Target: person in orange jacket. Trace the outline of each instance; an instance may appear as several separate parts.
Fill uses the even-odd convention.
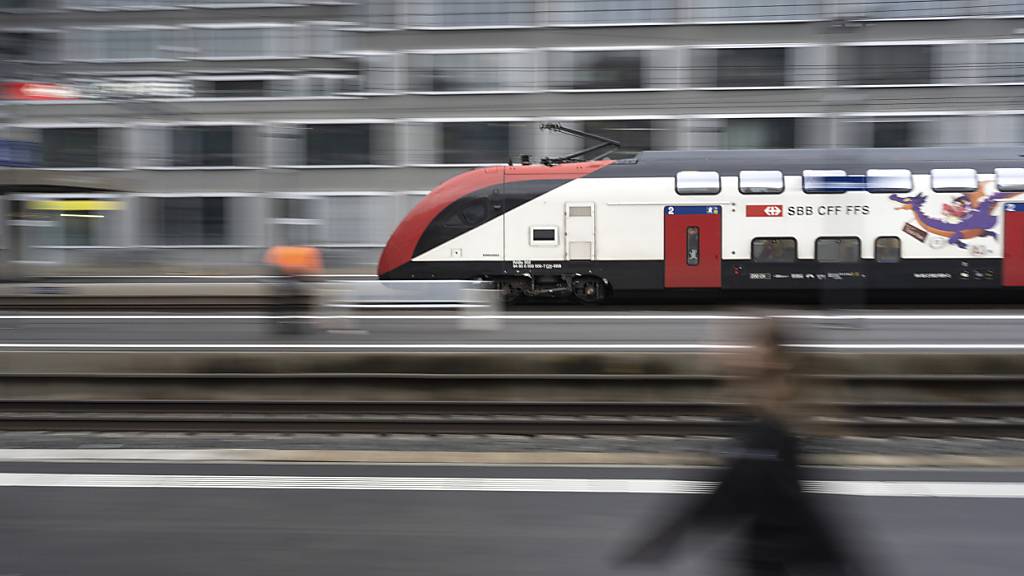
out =
[[[322,256],[319,249],[311,246],[286,246],[280,245],[269,248],[264,257],[264,263],[271,267],[278,278],[272,301],[276,328],[283,332],[298,332],[302,330],[303,323],[300,317],[309,313],[311,302],[311,295],[303,283],[323,272]]]

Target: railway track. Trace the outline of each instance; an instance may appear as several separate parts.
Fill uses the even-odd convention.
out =
[[[722,403],[482,402],[311,402],[161,401],[140,400],[98,401],[0,400],[0,431],[247,433],[382,434],[564,435],[667,436],[726,435],[735,433],[746,418],[737,406]],[[828,432],[830,426],[836,433],[869,436],[972,437],[1024,437],[1024,406],[1014,404],[872,403],[864,404],[827,404],[814,419]]]

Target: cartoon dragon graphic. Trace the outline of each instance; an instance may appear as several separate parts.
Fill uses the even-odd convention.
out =
[[[927,231],[938,236],[947,238],[949,243],[960,248],[968,248],[962,240],[980,237],[991,237],[998,240],[998,234],[992,230],[996,225],[998,218],[995,212],[998,202],[1017,196],[1022,192],[996,192],[990,195],[986,189],[993,184],[988,181],[979,183],[977,190],[965,194],[953,200],[953,204],[945,207],[944,213],[959,218],[959,221],[947,221],[924,214],[923,207],[928,198],[922,193],[906,198],[893,193],[889,198],[901,204],[897,209],[912,211],[918,224]]]

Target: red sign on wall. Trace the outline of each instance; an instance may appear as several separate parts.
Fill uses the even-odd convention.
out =
[[[746,208],[746,217],[781,217],[785,213],[782,205],[771,204],[773,205],[748,205]]]

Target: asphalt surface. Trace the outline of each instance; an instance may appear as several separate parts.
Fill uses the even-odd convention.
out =
[[[646,569],[618,567],[613,561],[626,545],[653,527],[665,510],[692,503],[694,495],[644,493],[642,486],[661,479],[708,481],[711,471],[696,469],[618,468],[290,465],[2,463],[0,475],[0,574],[94,575],[125,574],[224,574],[497,575],[726,574],[732,541],[728,536],[695,538],[667,565]],[[817,496],[872,574],[950,576],[968,574],[1017,576],[1023,561],[1020,493],[1006,498],[978,498],[983,482],[1022,482],[1024,472],[827,470],[815,472],[820,479],[850,481],[883,488],[904,481],[961,486],[967,497]],[[607,493],[586,490],[610,479],[619,479]],[[561,492],[524,490],[533,485],[571,489]],[[487,491],[462,489],[467,485],[489,485]],[[101,482],[107,487],[72,487]]]
[[[423,311],[339,311],[305,319],[306,333],[285,335],[274,333],[272,319],[262,314],[186,314],[8,313],[0,315],[0,349],[93,348],[112,349],[151,348],[160,349],[301,348],[408,350],[454,349],[459,350],[615,350],[697,350],[734,345],[743,326],[743,313],[713,311],[568,311],[554,309],[504,313]],[[799,344],[813,348],[859,350],[918,350],[951,348],[983,351],[1024,350],[1024,312],[989,310],[979,312],[953,310],[937,311],[888,312],[884,311],[795,312],[785,314],[785,322],[792,324]]]

